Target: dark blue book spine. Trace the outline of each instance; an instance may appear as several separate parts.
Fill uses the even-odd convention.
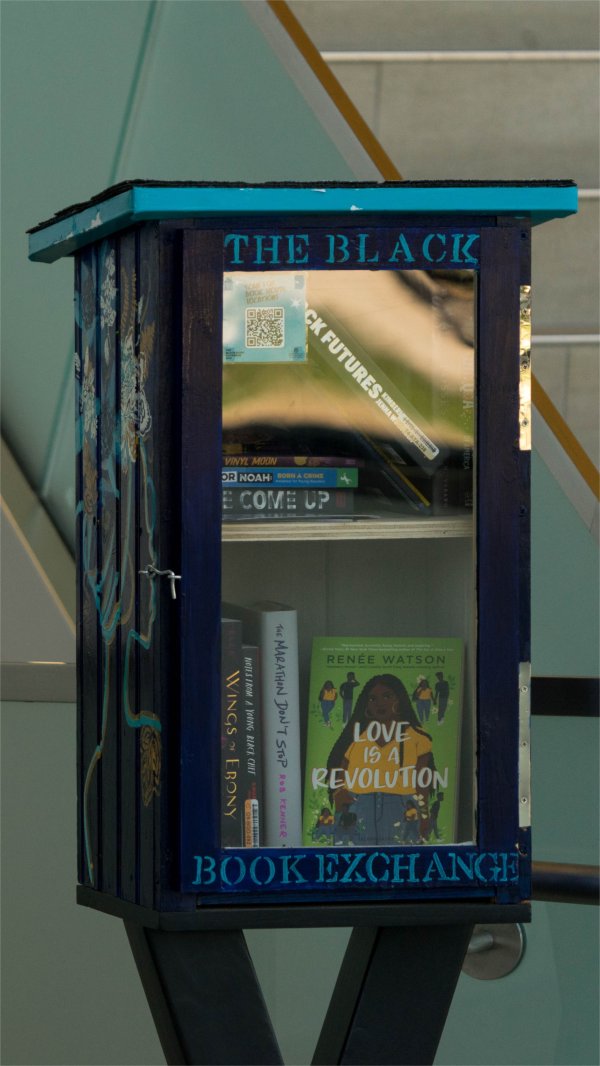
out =
[[[243,749],[244,744],[243,727],[242,640],[242,630],[241,621],[222,617],[221,624],[221,839],[222,847],[240,847],[243,842],[243,794],[242,789],[244,772]]]

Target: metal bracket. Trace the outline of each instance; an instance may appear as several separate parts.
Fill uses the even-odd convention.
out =
[[[518,773],[519,795],[519,827],[523,829],[531,827],[531,769],[530,706],[531,682],[531,663],[524,662],[519,664],[519,752]]]
[[[140,574],[146,576],[152,579],[159,576],[163,576],[168,578],[170,582],[171,594],[172,599],[176,599],[176,595],[175,580],[181,580],[181,575],[175,574],[173,570],[169,569],[161,570],[157,569],[153,564],[148,564],[146,568],[137,572]]]
[[[513,972],[521,961],[525,950],[525,936],[523,927],[517,923],[512,924],[481,924],[475,926],[462,968],[463,972],[474,978],[482,980],[492,980],[501,978]]]

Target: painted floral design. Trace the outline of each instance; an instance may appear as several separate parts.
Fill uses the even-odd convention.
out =
[[[154,796],[160,794],[160,784],[162,753],[161,736],[153,727],[143,726],[140,731],[141,773],[142,799],[144,806],[149,806]]]
[[[85,330],[89,330],[95,325],[96,311],[95,289],[92,274],[90,270],[83,267],[82,272],[82,286],[80,308],[81,306],[81,324]]]
[[[95,370],[94,362],[90,356],[89,349],[86,345],[84,356],[83,378],[81,396],[81,411],[83,419],[85,436],[95,441],[97,436],[97,412]]]
[[[145,391],[146,382],[153,349],[155,328],[153,323],[145,324],[145,305],[142,297],[136,307],[136,276],[123,270],[120,277],[121,289],[121,381],[120,390],[121,422],[121,470],[126,471],[130,463],[135,463],[138,457],[139,441],[145,439],[151,430],[152,420],[150,408]],[[140,353],[136,355],[136,339]]]
[[[93,453],[88,440],[86,438],[83,445],[83,508],[86,515],[91,518],[95,517],[97,512],[97,502],[98,496],[95,457]]]
[[[103,330],[113,326],[116,319],[116,279],[115,256],[114,250],[111,250],[107,255],[104,262],[104,270],[100,293],[100,309],[101,327]]]
[[[89,883],[96,884],[94,825],[89,802],[90,792],[115,720],[110,684],[110,646],[119,632],[121,643],[122,694],[121,713],[124,721],[139,737],[141,801],[147,808],[160,793],[162,751],[160,718],[153,709],[140,709],[130,688],[130,679],[140,656],[152,650],[157,591],[155,585],[137,577],[135,553],[136,539],[142,538],[145,559],[157,563],[154,540],[156,511],[147,451],[153,416],[146,393],[154,351],[155,325],[150,320],[154,305],[140,298],[130,245],[120,257],[109,244],[97,255],[98,273],[82,264],[77,320],[80,333],[75,365],[79,411],[78,430],[82,483],[80,543],[85,584],[83,612],[96,612],[102,641],[102,718],[98,740],[88,765],[83,788],[83,837]],[[119,570],[116,565],[115,537],[121,535]],[[131,465],[139,462],[139,477],[133,477]],[[97,566],[97,553],[102,558],[101,570]]]
[[[149,353],[141,347],[139,358],[135,356],[133,330],[132,328],[123,340],[121,350],[121,466],[126,471],[128,464],[136,462],[138,453],[138,438],[144,439],[151,430],[152,420],[149,404],[145,392],[145,383],[148,375]]]

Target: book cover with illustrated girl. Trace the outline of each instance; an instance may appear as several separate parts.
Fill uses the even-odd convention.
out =
[[[309,698],[303,829],[303,843],[309,846],[445,845],[456,841],[463,676],[463,642],[453,638],[355,638],[317,637],[313,641]]]

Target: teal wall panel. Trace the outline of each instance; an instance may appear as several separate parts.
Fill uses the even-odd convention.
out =
[[[165,1062],[130,949],[122,922],[75,905],[76,856],[75,760],[76,756],[75,705],[1,703],[2,754],[2,1041],[0,1062],[14,1066],[159,1066]]]
[[[535,450],[532,457],[532,668],[534,674],[550,676],[599,676],[599,561],[597,540],[586,527]]]
[[[67,260],[51,270],[40,270],[27,261],[26,229],[68,203],[86,197],[109,182],[149,6],[146,0],[130,4],[108,0],[104,3],[28,1],[2,4],[2,297],[3,315],[2,406],[3,430],[33,484],[40,488],[46,479],[60,422],[65,421],[73,441],[72,326],[72,263]]]
[[[241,0],[184,0],[168,3],[153,0],[88,2],[64,0],[9,1],[2,5],[2,298],[3,309],[2,414],[4,434],[34,487],[40,491],[67,542],[72,543],[71,490],[73,464],[72,305],[72,265],[68,259],[50,267],[27,262],[26,230],[67,205],[85,200],[121,178],[249,180],[351,179],[354,175],[345,157],[331,139],[331,125],[315,115],[313,103],[293,81]]]
[[[207,0],[201,1],[160,4],[147,49],[143,86],[118,178],[153,178],[163,180],[241,180],[250,181],[350,179],[354,177],[322,125],[240,0]]]
[[[598,908],[534,903],[532,924],[526,928],[527,949],[520,965],[512,974],[496,981],[480,981],[465,975],[461,976],[435,1061],[436,1066],[564,1066],[591,1066],[598,1062],[598,971],[597,966]]]
[[[550,903],[535,903],[531,925],[526,927],[527,952],[515,972],[497,981],[479,981],[465,975],[461,976],[436,1059],[436,1066],[546,1066],[590,1066],[600,1061],[598,1041],[598,933],[598,907]],[[598,864],[598,836],[597,832],[599,724],[597,719],[534,718],[532,734],[533,860],[588,864]]]
[[[599,860],[599,843],[597,824],[600,797],[599,774],[599,720],[592,718],[564,717],[534,718],[532,734],[532,782],[533,860],[587,864],[597,864]]]

